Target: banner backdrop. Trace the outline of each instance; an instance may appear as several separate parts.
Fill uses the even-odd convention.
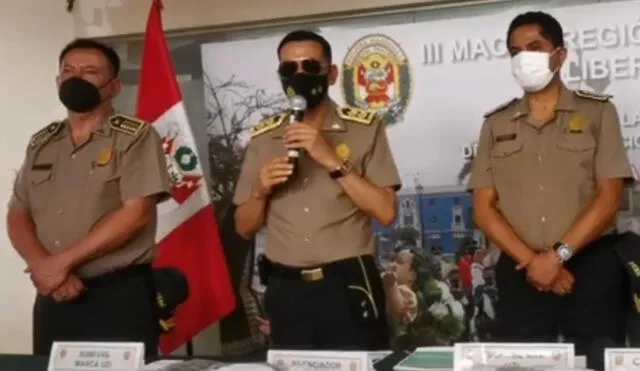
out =
[[[404,183],[399,196],[399,218],[391,228],[376,228],[378,253],[382,262],[394,259],[400,254],[411,254],[419,281],[403,283],[418,297],[421,314],[407,323],[398,324],[396,333],[398,346],[446,344],[459,339],[490,340],[493,305],[497,296],[491,267],[498,255],[486,245],[483,234],[473,228],[470,196],[464,191],[484,112],[522,93],[512,79],[505,40],[507,27],[517,12],[505,12],[500,14],[372,28],[329,28],[322,32],[332,45],[335,64],[340,66],[340,78],[329,94],[337,103],[378,110],[387,119],[389,140]],[[573,89],[583,89],[612,95],[622,121],[623,133],[634,173],[640,164],[640,138],[637,126],[640,122],[640,85],[637,80],[640,72],[640,0],[553,9],[549,11],[563,24],[570,57],[561,72],[566,84]],[[202,56],[207,81],[206,94],[212,131],[235,153],[243,150],[248,138],[247,129],[264,118],[287,107],[276,73],[278,63],[276,51],[281,36],[204,45]],[[637,229],[637,192],[631,188],[627,193],[619,223],[623,229]],[[265,243],[263,235],[256,239],[256,251],[261,250]],[[262,290],[254,279],[253,290]],[[232,161],[241,161],[240,155]]]

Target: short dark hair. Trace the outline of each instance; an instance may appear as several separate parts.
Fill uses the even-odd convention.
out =
[[[323,50],[324,55],[331,64],[332,58],[332,51],[331,47],[329,43],[325,38],[318,34],[314,32],[306,30],[296,30],[287,34],[281,41],[278,46],[277,50],[278,56],[279,56],[282,49],[287,43],[294,42],[311,41],[320,44]]]
[[[111,47],[103,43],[93,39],[87,38],[77,38],[65,46],[60,53],[59,58],[59,64],[61,64],[66,55],[75,50],[96,50],[103,54],[108,61],[112,68],[115,77],[119,75],[121,62],[117,52]]]
[[[507,33],[507,45],[510,45],[510,37],[517,28],[528,25],[536,25],[540,27],[540,31],[542,36],[553,44],[554,47],[564,47],[564,39],[562,27],[556,18],[547,13],[539,11],[529,12],[520,14],[513,19],[510,24]]]

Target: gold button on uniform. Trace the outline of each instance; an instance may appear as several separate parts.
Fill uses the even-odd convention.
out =
[[[570,90],[563,87],[554,112],[554,117],[542,125],[532,114],[526,99],[516,98],[487,113],[481,130],[468,188],[473,189],[492,188],[496,191],[500,210],[507,220],[527,246],[536,251],[546,251],[548,247],[561,240],[573,226],[583,211],[597,196],[597,181],[604,179],[632,179],[627,152],[621,139],[619,118],[609,96]],[[536,164],[534,171],[522,171],[532,163]],[[554,216],[552,222],[547,220],[547,214]],[[531,193],[526,197],[522,197],[527,191]]]
[[[370,219],[349,196],[339,182],[330,177],[330,172],[309,156],[301,156],[299,173],[288,182],[289,189],[270,198],[265,216],[268,241],[265,247],[265,253],[269,259],[288,266],[315,265],[374,253],[375,248],[370,229],[363,228],[365,220]],[[378,187],[396,189],[402,184],[388,143],[383,118],[372,111],[353,108],[336,106],[326,116],[320,130],[331,148],[335,150],[336,158],[347,159],[353,164],[353,174],[366,175],[367,180]],[[233,203],[240,206],[250,200],[256,179],[266,161],[283,155],[284,150],[282,140],[290,117],[289,113],[268,117],[254,127],[234,193]]]
[[[15,182],[10,208],[43,211],[30,213],[46,250],[51,253],[58,253],[69,247],[70,242],[82,240],[104,216],[120,207],[122,199],[139,199],[151,194],[157,194],[162,200],[170,197],[171,185],[161,148],[162,142],[160,135],[147,124],[137,119],[116,114],[103,122],[96,135],[92,135],[80,146],[75,146],[67,120],[50,124],[32,136],[20,174],[26,174]],[[152,263],[155,251],[155,219],[146,226],[138,231],[136,238],[123,243],[119,248],[100,257],[82,262],[74,268],[74,273],[84,280],[136,264]],[[130,160],[116,162],[119,155]],[[119,127],[114,124],[115,120],[119,120]],[[119,181],[108,181],[117,177]],[[56,236],[65,239],[57,241]]]

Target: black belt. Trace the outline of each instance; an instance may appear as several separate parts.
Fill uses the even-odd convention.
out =
[[[139,264],[126,267],[97,276],[84,279],[83,280],[87,286],[106,286],[124,279],[136,276],[142,276],[148,279],[153,279],[151,264]]]
[[[260,257],[264,271],[263,273],[265,277],[274,277],[287,280],[293,280],[309,282],[314,282],[321,281],[328,277],[334,276],[338,276],[342,277],[350,275],[349,272],[360,272],[363,267],[366,271],[366,266],[375,266],[375,261],[372,255],[364,255],[358,257],[343,259],[320,265],[311,267],[293,267],[274,262],[269,260],[264,256]]]

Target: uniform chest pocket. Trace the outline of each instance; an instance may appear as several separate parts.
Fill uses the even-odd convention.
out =
[[[557,143],[558,152],[560,153],[559,159],[565,169],[580,168],[589,169],[589,170],[593,169],[593,164],[595,160],[595,153],[597,144],[594,138],[590,135],[585,133],[581,134],[565,134],[560,137]]]
[[[589,135],[583,134],[568,134],[561,136],[557,144],[557,146],[560,150],[565,151],[577,153],[591,152],[595,151],[596,147],[596,143],[593,137]]]
[[[47,208],[47,203],[54,197],[55,191],[53,187],[54,183],[54,173],[52,168],[47,170],[31,170],[28,176],[29,195],[32,211],[34,211]]]
[[[101,167],[96,167],[90,171],[89,180],[87,183],[87,192],[92,196],[102,198],[117,198],[119,201],[119,185],[120,175],[115,165],[108,165]]]
[[[40,187],[49,183],[53,178],[53,170],[33,170],[29,175],[29,180],[32,188],[36,188]]]
[[[523,140],[515,138],[517,139],[499,141],[495,141],[492,148],[491,153],[491,157],[498,160],[506,159],[511,158],[515,155],[523,150]]]

